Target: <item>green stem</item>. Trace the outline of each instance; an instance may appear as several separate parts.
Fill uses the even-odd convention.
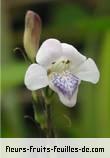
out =
[[[50,138],[54,137],[54,133],[52,123],[52,118],[51,114],[52,112],[52,108],[50,104],[46,104],[46,114],[47,128],[47,137]]]
[[[32,93],[33,102],[34,116],[36,122],[40,122],[39,123],[42,129],[45,129],[46,128],[45,117],[45,110],[44,99],[43,99],[41,91],[36,91],[38,92],[34,91]]]
[[[32,95],[34,103],[34,108],[35,118],[36,122],[39,122],[42,129],[45,130],[46,130],[46,137],[49,138],[54,137],[54,135],[52,123],[52,105],[51,107],[50,102],[48,98],[44,92],[43,90],[42,92],[40,91],[38,92],[32,92]]]

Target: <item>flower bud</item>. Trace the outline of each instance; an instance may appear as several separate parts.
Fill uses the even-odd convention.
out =
[[[26,53],[28,57],[31,61],[32,62],[36,61],[35,60],[37,49],[38,51],[40,37],[41,29],[41,20],[39,16],[39,15],[32,11],[27,11],[25,18],[25,27],[24,36],[23,43],[24,41],[24,46]]]

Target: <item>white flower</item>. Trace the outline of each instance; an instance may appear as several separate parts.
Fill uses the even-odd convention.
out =
[[[32,90],[36,90],[40,89],[49,85],[50,88],[57,93],[59,97],[61,102],[65,105],[69,107],[73,107],[76,103],[78,90],[79,85],[81,81],[82,80],[94,83],[97,83],[100,75],[97,67],[95,63],[91,58],[87,58],[78,52],[73,46],[69,44],[63,43],[55,39],[49,39],[45,41],[44,42],[39,49],[36,56],[36,60],[38,64],[33,63],[35,64],[30,65],[26,73],[25,78],[25,84],[28,89]]]

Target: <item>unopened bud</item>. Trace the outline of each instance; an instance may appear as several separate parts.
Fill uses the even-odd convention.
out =
[[[31,61],[32,62],[36,61],[35,60],[36,55],[39,45],[40,36],[41,32],[41,20],[39,16],[39,14],[38,16],[35,12],[31,11],[27,11],[25,18],[25,27],[24,36],[23,43],[24,41],[24,46],[26,53],[28,57]]]

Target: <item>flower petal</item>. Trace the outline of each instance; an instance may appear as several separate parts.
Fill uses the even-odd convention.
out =
[[[44,68],[37,64],[32,64],[32,66],[31,64],[26,72],[25,77],[25,78],[24,82],[27,88],[31,90],[37,90],[41,88],[46,87],[48,84],[48,79],[46,70]]]
[[[52,75],[49,83],[50,88],[55,91],[58,95],[60,99],[61,102],[65,105],[69,107],[71,107],[75,105],[76,101],[77,94],[79,83],[80,85],[80,80],[76,77],[70,73],[68,72],[66,72],[62,74],[56,74],[56,73]]]
[[[81,80],[88,81],[93,83],[97,83],[99,80],[100,74],[98,69],[94,61],[90,58],[89,57],[86,61],[77,68],[74,74],[76,76]]]
[[[77,99],[78,88],[77,88],[71,99],[69,99],[63,95],[61,94],[63,93],[58,93],[60,100],[64,105],[71,108],[71,107],[75,106]]]
[[[49,87],[57,93],[61,102],[66,106],[68,107],[72,107],[75,106],[77,100],[78,86],[75,91],[76,92],[74,92],[72,97],[71,98],[71,99],[66,96],[65,95],[60,92],[62,91],[59,91],[54,85],[53,87],[53,83],[52,85],[50,82]]]
[[[36,60],[39,64],[47,67],[48,66],[57,59],[62,56],[62,49],[60,41],[59,41],[55,39],[49,39],[45,41],[44,41],[37,53]]]
[[[71,68],[74,68],[78,65],[82,63],[86,60],[86,57],[78,52],[76,48],[71,45],[66,43],[62,43],[63,55],[64,56],[65,56],[69,59],[70,59],[71,62],[72,60],[73,67]]]

